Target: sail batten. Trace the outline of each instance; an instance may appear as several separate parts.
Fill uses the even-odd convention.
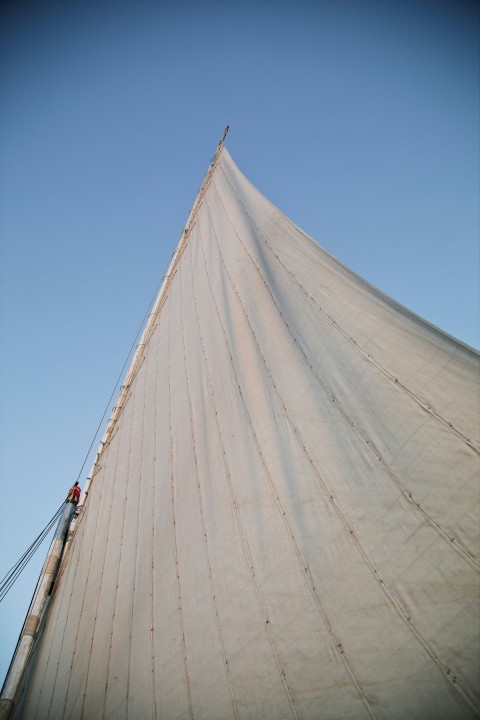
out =
[[[98,456],[88,494],[73,534],[16,718],[118,718],[273,719],[474,718],[479,708],[479,436],[479,354],[409,312],[334,259],[259,193],[237,168],[221,141],[190,216],[117,403]]]

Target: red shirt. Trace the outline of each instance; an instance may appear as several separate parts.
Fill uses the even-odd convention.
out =
[[[72,502],[76,504],[78,503],[80,497],[81,491],[81,490],[79,486],[73,486],[69,491],[66,501],[67,502]]]

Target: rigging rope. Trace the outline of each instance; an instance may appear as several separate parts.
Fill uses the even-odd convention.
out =
[[[101,427],[119,383],[122,377],[133,350],[134,349],[140,334],[160,288],[164,278],[162,278],[158,284],[144,316],[141,322],[135,337],[129,350],[124,363],[117,378],[116,382],[109,398],[102,416],[99,422],[92,440],[84,459],[83,463],[77,476],[76,481],[80,481],[79,480]]]
[[[3,600],[21,573],[49,533],[55,523],[60,518],[65,506],[64,501],[50,520],[45,527],[29,547],[0,581],[0,602]]]

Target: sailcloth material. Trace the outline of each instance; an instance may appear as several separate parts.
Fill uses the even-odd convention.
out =
[[[249,183],[223,148],[206,182],[153,315],[93,473],[92,483],[55,591],[18,715],[25,718],[211,720],[244,719],[359,720],[363,718],[463,720],[477,715],[479,708],[479,439],[478,354],[406,310],[351,272],[304,234]]]

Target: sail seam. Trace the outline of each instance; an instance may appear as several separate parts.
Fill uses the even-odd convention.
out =
[[[358,438],[381,466],[407,499],[418,511],[453,550],[478,573],[480,573],[480,567],[470,553],[459,544],[423,507],[411,491],[394,472],[375,448],[370,441],[366,439],[355,423],[341,405],[336,397],[319,375],[315,367],[310,361],[301,344],[293,332],[274,295],[258,266],[243,242],[237,230],[227,212],[221,196],[214,183],[216,191],[224,210],[225,214],[241,244],[257,271],[281,318],[305,363],[310,370],[325,394],[347,423],[351,426]]]
[[[181,584],[178,557],[175,504],[175,484],[174,461],[173,438],[171,390],[171,301],[169,304],[169,330],[168,353],[168,391],[170,447],[169,446],[170,457],[171,491],[172,523],[176,580],[177,598],[177,605],[181,635],[182,644],[184,675],[184,679],[186,690],[190,720],[193,720],[193,712],[187,658],[185,631],[184,626],[182,606]]]
[[[330,487],[322,476],[307,448],[300,432],[291,418],[284,400],[279,390],[272,373],[262,352],[261,347],[235,284],[227,267],[216,234],[215,235],[221,260],[232,290],[236,297],[254,341],[255,348],[259,359],[263,365],[294,437],[300,449],[311,466],[320,488],[340,519],[349,537],[356,547],[364,562],[379,586],[400,617],[449,680],[456,688],[470,707],[475,708],[474,704],[464,690],[459,686],[457,677],[430,645],[426,639],[412,621],[393,591],[387,586],[385,581],[368,554],[337,502]]]
[[[110,667],[114,632],[117,609],[117,603],[122,553],[124,543],[126,520],[126,510],[128,499],[128,493],[129,487],[128,478],[130,475],[131,465],[132,445],[133,431],[136,403],[136,396],[133,394],[132,417],[129,429],[129,441],[127,470],[125,484],[125,497],[122,503],[122,510],[123,514],[122,521],[122,530],[119,554],[119,559],[116,574],[116,585],[114,595],[113,611],[112,615],[111,626],[106,673],[106,679],[103,697],[102,718],[105,716],[105,710],[107,703],[109,684]]]
[[[132,592],[132,597],[130,617],[130,631],[128,647],[127,682],[126,693],[125,720],[128,720],[129,711],[128,713],[130,690],[130,681],[131,667],[132,647],[133,627],[135,607],[135,598],[137,591],[137,568],[139,551],[140,517],[141,502],[142,494],[144,469],[143,471],[144,453],[145,422],[146,408],[148,369],[148,354],[145,358],[145,364],[143,396],[143,410],[141,414],[141,440],[140,463],[138,474],[139,482],[134,484],[138,486],[137,530],[136,535],[135,556]]]
[[[195,483],[197,487],[197,499],[201,519],[203,539],[203,543],[211,598],[218,637],[220,645],[224,669],[235,717],[238,720],[238,710],[236,700],[234,695],[222,632],[219,619],[219,614],[213,584],[212,568],[211,564],[207,533],[204,512],[204,506],[200,481],[193,417],[193,411],[191,390],[187,363],[183,311],[183,283],[182,270],[180,266],[179,270],[180,276],[179,282],[180,286],[180,321],[182,348],[185,372],[185,378],[189,411],[190,426],[195,473]]]
[[[342,663],[366,709],[372,718],[376,717],[364,690],[357,679],[343,647],[337,638],[313,582],[313,579],[292,530],[270,472],[267,465],[244,398],[243,393],[241,393],[242,402],[246,417],[259,458],[261,462],[276,506],[298,563],[302,569],[312,596],[330,638],[331,643],[338,657]],[[206,203],[211,225],[222,259],[223,258],[208,204]],[[241,388],[235,366],[233,368],[237,384]],[[228,344],[228,339],[225,332],[225,337]]]
[[[245,212],[251,224],[269,250],[284,270],[293,280],[308,299],[327,320],[348,342],[354,346],[365,359],[376,367],[390,380],[393,385],[406,394],[428,413],[444,426],[448,430],[464,442],[475,453],[480,454],[480,449],[456,427],[432,407],[422,400],[417,394],[410,390],[369,353],[352,337],[343,329],[341,325],[325,311],[297,278],[292,271],[288,269],[270,244],[236,192],[225,171],[220,163],[220,168],[235,197]]]
[[[88,657],[84,692],[82,702],[80,717],[83,718],[88,684],[90,675],[90,665],[94,642],[98,611],[103,583],[108,543],[106,541],[103,555],[101,576],[98,590],[96,597],[95,613],[91,629],[92,634]],[[108,486],[105,477],[102,483],[98,505],[99,510],[102,504],[104,488]],[[112,477],[116,477],[116,473],[118,466],[118,460],[120,452],[120,442],[117,447],[117,452],[115,460],[115,470]],[[107,541],[110,532],[112,513],[109,514],[107,533]],[[92,552],[96,537],[96,532],[92,542]],[[98,517],[101,515],[100,511],[97,516]]]
[[[110,536],[112,521],[114,515],[113,511],[108,513],[109,518],[108,523],[103,561],[102,577],[98,591],[97,604],[92,632],[92,642],[90,650],[86,683],[87,687],[91,655],[93,651],[94,635],[96,624],[98,608],[100,603],[101,593],[103,588],[104,572],[107,555],[108,541]],[[112,499],[109,505],[113,506],[113,498],[115,494],[115,479],[117,478],[120,453],[121,451],[123,431],[127,423],[122,423],[121,427],[117,427],[109,442],[110,444],[117,432],[121,433],[118,440],[114,466],[113,467],[112,479],[110,482],[112,489]],[[103,488],[107,485],[106,477],[102,483],[102,488],[98,506],[100,515],[100,506],[103,499]],[[130,399],[131,395],[128,395],[126,402]],[[82,703],[82,718],[84,708]],[[106,676],[108,681],[108,669]],[[113,616],[112,618],[112,628],[113,626]]]
[[[153,400],[154,406],[153,451],[152,486],[152,497],[151,516],[152,532],[151,536],[152,544],[151,548],[150,589],[150,651],[151,673],[151,687],[153,710],[153,720],[156,720],[157,714],[157,705],[155,675],[156,668],[155,661],[155,648],[154,639],[155,627],[154,618],[155,596],[154,569],[154,552],[156,545],[156,516],[157,478],[157,442],[158,420],[158,400],[159,368],[160,364],[159,360],[161,343],[157,341],[155,368],[154,396]]]

